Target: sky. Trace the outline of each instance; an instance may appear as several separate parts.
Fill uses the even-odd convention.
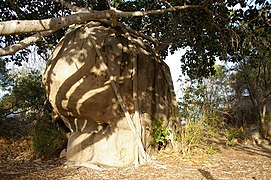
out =
[[[181,49],[177,51],[172,55],[168,55],[165,61],[165,63],[169,66],[171,73],[172,79],[174,86],[174,90],[176,95],[177,101],[180,98],[181,94],[181,82],[177,80],[179,80],[181,75],[182,75],[181,70],[181,60],[180,62],[181,57],[185,52],[185,50]]]

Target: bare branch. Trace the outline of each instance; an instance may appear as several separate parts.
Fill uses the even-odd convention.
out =
[[[164,0],[161,1],[169,7],[173,7],[170,3]]]
[[[123,23],[117,23],[118,24],[115,24],[123,29],[125,29],[131,33],[137,36],[142,37],[142,38],[147,40],[152,43],[153,43],[157,46],[161,43],[156,39],[141,32],[135,30],[122,24]],[[100,22],[104,23],[105,24],[110,25],[113,23],[109,20],[101,20]]]
[[[178,6],[164,9],[145,11],[124,12],[122,11],[112,9],[103,11],[94,11],[81,12],[77,13],[64,17],[50,19],[36,20],[19,20],[0,22],[0,35],[7,35],[24,33],[37,32],[59,29],[73,24],[79,23],[83,23],[87,21],[94,20],[98,20],[112,18],[126,17],[145,16],[162,14],[173,11],[187,10],[191,9],[200,8],[205,10],[210,15],[210,11],[204,6],[200,5],[188,5],[184,6]]]
[[[51,30],[49,31],[41,32],[27,38],[26,38],[18,43],[12,45],[4,48],[0,48],[0,56],[12,55],[13,54],[20,50],[21,50],[36,42],[40,40],[42,40],[43,37],[48,36],[53,33],[55,32],[55,30]]]
[[[59,3],[60,3],[67,8],[74,12],[91,11],[90,10],[92,9],[90,8],[83,8],[73,5],[69,3],[64,0],[50,0],[48,1],[53,1]]]
[[[8,0],[8,2],[11,6],[13,10],[14,10],[17,15],[18,18],[24,19],[25,17],[23,11],[12,1],[14,0]]]

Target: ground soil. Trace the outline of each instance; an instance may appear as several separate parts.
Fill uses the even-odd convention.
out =
[[[271,179],[271,153],[260,147],[256,146],[247,146],[239,145],[232,147],[221,146],[219,151],[213,155],[195,155],[188,158],[184,158],[179,154],[169,151],[162,151],[153,157],[155,164],[148,164],[135,168],[134,166],[128,167],[103,170],[96,170],[83,167],[65,167],[65,159],[55,158],[51,158],[46,160],[42,160],[37,158],[32,158],[30,149],[16,149],[15,144],[27,144],[27,141],[9,143],[2,140],[1,144],[0,171],[0,179],[10,180],[11,179],[82,179],[163,179],[244,179],[259,179],[266,180]],[[16,154],[14,151],[21,152]]]
[[[244,179],[271,180],[271,154],[270,147],[262,147],[255,145],[237,145],[233,147],[228,147],[223,142],[217,145],[216,153],[212,155],[208,155],[204,153],[198,152],[192,156],[184,158],[181,154],[175,153],[169,150],[163,150],[152,157],[155,163],[151,163],[137,167],[132,166],[123,168],[119,168],[100,170],[96,170],[84,167],[67,167],[65,164],[65,158],[51,157],[47,160],[34,157],[31,145],[31,138],[22,136],[16,138],[0,137],[0,179],[6,180],[15,179],[24,179],[28,180],[35,179],[39,180],[46,179],[60,179],[67,180],[96,179],[156,179],[209,179]]]

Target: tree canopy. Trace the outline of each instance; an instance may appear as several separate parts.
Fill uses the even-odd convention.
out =
[[[249,99],[256,111],[257,116],[255,120],[259,125],[259,129],[263,137],[271,137],[270,124],[270,104],[270,98],[271,94],[270,85],[271,81],[270,76],[271,60],[270,56],[271,48],[271,8],[268,1],[255,1],[259,4],[252,5],[246,10],[240,9],[237,11],[233,12],[233,19],[236,23],[234,29],[238,32],[240,40],[240,48],[232,54],[231,58],[238,62],[235,69],[237,72],[234,77],[237,94],[241,94],[242,92],[247,91]],[[253,17],[255,18],[248,18]]]
[[[164,59],[167,55],[169,50],[172,54],[176,49],[188,47],[188,52],[182,57],[183,66],[183,70],[191,76],[204,76],[214,72],[213,66],[216,57],[220,57],[225,60],[227,54],[232,51],[238,45],[238,38],[236,33],[232,29],[231,24],[234,24],[241,19],[251,19],[256,18],[260,14],[244,11],[241,15],[239,11],[235,11],[233,16],[232,7],[240,3],[242,7],[247,7],[249,2],[242,0],[192,0],[188,1],[184,0],[138,0],[130,1],[114,0],[110,1],[80,0],[30,0],[26,1],[18,0],[13,1],[9,0],[1,0],[0,16],[0,44],[1,46],[0,53],[5,61],[13,61],[18,64],[23,60],[27,60],[27,56],[30,50],[26,48],[29,44],[34,44],[38,46],[38,54],[47,59],[48,50],[53,47],[65,33],[70,25],[81,23],[92,20],[118,20],[121,24],[139,32],[139,34],[147,36],[156,41],[148,41]],[[259,6],[267,6],[269,2],[259,1],[255,2]],[[12,54],[12,56],[3,56]]]

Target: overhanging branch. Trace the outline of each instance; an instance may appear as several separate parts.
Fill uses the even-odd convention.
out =
[[[92,10],[92,11],[79,12],[68,16],[57,18],[38,20],[16,20],[0,22],[0,35],[7,35],[25,33],[36,32],[47,31],[51,30],[58,29],[74,24],[79,23],[83,23],[87,21],[94,20],[108,19],[114,17],[114,18],[125,17],[145,16],[162,14],[174,11],[188,10],[197,8],[204,9],[207,13],[211,13],[205,6],[199,5],[188,5],[184,6],[178,6],[165,9],[152,10],[148,11],[140,11],[126,12],[112,9],[103,11],[96,11]]]
[[[21,50],[38,41],[42,40],[42,38],[48,36],[56,31],[57,30],[53,30],[49,31],[41,32],[31,36],[24,39],[18,43],[12,45],[4,48],[0,48],[0,56],[4,56],[11,55],[15,53],[20,50]]]
[[[66,27],[73,24],[83,23],[92,20],[100,20],[112,18],[126,17],[143,16],[157,15],[175,11],[187,10],[192,9],[199,8],[205,10],[207,14],[212,14],[211,13],[206,6],[198,5],[193,5],[177,6],[164,9],[153,10],[147,11],[141,11],[125,12],[114,9],[107,10],[103,11],[96,11],[84,8],[80,8],[72,5],[68,3],[63,0],[51,0],[53,1],[62,3],[62,5],[67,7],[76,12],[76,13],[68,16],[57,18],[38,20],[14,20],[10,21],[0,22],[0,35],[6,35],[38,32],[38,33],[23,40],[18,43],[4,48],[0,48],[0,56],[12,55],[18,51],[25,48],[30,45],[40,40],[44,37],[49,35],[61,28]],[[142,33],[141,32],[140,36],[150,41],[154,42],[157,46],[161,44],[157,40],[147,36]],[[130,31],[134,30],[128,29]]]

